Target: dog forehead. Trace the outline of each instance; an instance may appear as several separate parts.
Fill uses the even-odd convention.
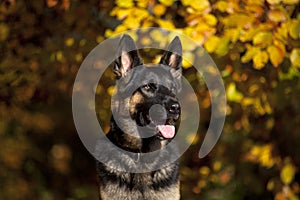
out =
[[[140,75],[143,81],[143,82],[147,83],[148,82],[152,82],[152,81],[158,84],[165,83],[169,83],[167,82],[172,81],[172,77],[170,72],[170,68],[163,65],[148,65],[143,68],[143,72]]]

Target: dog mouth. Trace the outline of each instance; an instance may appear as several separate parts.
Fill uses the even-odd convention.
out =
[[[155,136],[156,137],[160,139],[170,139],[174,138],[176,133],[175,128],[175,119],[171,118],[165,119],[156,120],[158,119],[152,119],[148,113],[145,117],[146,119],[146,123],[148,126],[149,127],[154,129],[156,133]],[[179,117],[178,115],[177,120]]]
[[[158,137],[162,136],[165,139],[170,139],[174,137],[175,135],[175,126],[171,125],[157,125],[156,127],[158,131],[158,135],[159,133]]]

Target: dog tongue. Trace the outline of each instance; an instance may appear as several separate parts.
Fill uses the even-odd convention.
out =
[[[157,127],[160,132],[164,138],[173,138],[175,134],[175,127],[171,125],[158,125]]]

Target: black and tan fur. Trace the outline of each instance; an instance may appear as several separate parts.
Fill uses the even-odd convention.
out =
[[[117,93],[112,108],[119,116],[127,116],[123,108],[130,111],[130,119],[119,117],[117,124],[114,118],[111,119],[111,126],[110,130],[106,136],[110,140],[112,144],[120,148],[134,154],[119,153],[111,146],[107,143],[103,142],[98,144],[99,149],[107,149],[107,156],[113,156],[108,159],[109,164],[98,162],[97,164],[99,180],[100,199],[105,200],[176,200],[180,199],[178,171],[178,162],[176,161],[152,172],[151,168],[161,161],[169,159],[177,156],[177,150],[175,146],[166,151],[158,153],[149,160],[143,160],[143,153],[153,152],[160,149],[169,144],[172,138],[165,138],[158,132],[153,135],[153,129],[146,130],[142,130],[138,127],[144,127],[152,123],[149,117],[149,110],[151,106],[157,104],[163,106],[167,113],[165,124],[177,126],[180,119],[180,106],[176,97],[176,93],[180,90],[181,85],[180,81],[181,77],[181,58],[182,50],[181,43],[178,37],[173,40],[163,55],[159,64],[138,68],[135,67],[143,65],[135,44],[130,36],[124,35],[121,40],[118,52],[120,56],[115,62],[114,67],[114,72],[116,75],[116,79],[121,81],[117,86]],[[124,167],[135,168],[142,167],[149,168],[149,172],[143,173],[132,173],[118,170],[119,163],[123,163]],[[129,95],[124,92],[138,84],[142,83],[133,93]],[[158,110],[155,114],[158,120],[163,114]],[[144,82],[146,76],[152,82]],[[144,138],[148,133],[148,130],[151,137]],[[162,80],[165,85],[159,84]],[[127,51],[133,48],[130,52]],[[109,167],[116,166],[116,168]]]

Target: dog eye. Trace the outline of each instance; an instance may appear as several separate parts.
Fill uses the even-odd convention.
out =
[[[148,83],[147,85],[144,85],[143,88],[147,90],[151,89],[151,87]]]

